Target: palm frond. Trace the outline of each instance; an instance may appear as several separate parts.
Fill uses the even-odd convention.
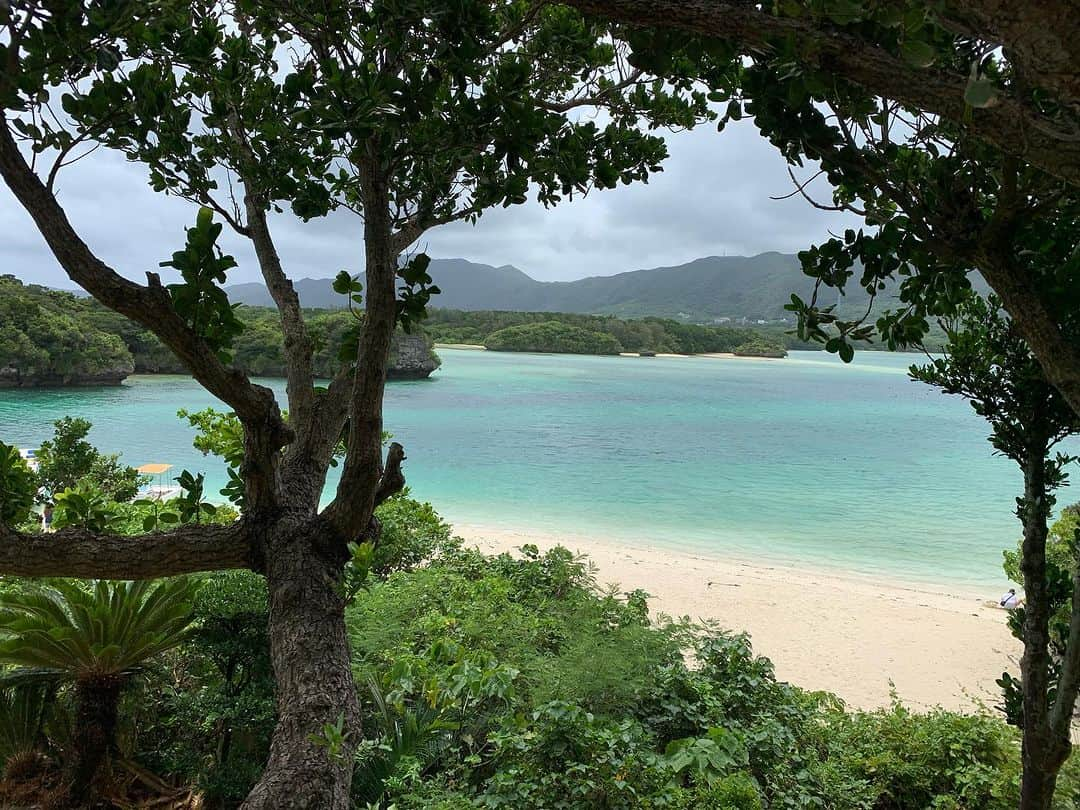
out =
[[[0,662],[41,674],[47,672],[74,681],[86,675],[120,675],[136,669],[146,661],[174,647],[184,639],[190,627],[191,607],[197,584],[185,577],[153,582],[55,581],[36,589],[0,596]]]

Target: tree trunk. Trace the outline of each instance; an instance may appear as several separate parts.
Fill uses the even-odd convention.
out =
[[[1020,810],[1052,810],[1058,772],[1056,769],[1051,772],[1034,762],[1029,762],[1026,751],[1023,763],[1023,771],[1021,791]]]
[[[242,805],[242,810],[347,810],[355,747],[359,737],[359,710],[344,620],[344,602],[340,590],[346,544],[333,545],[334,534],[323,520],[313,517],[294,522],[285,520],[273,527],[267,540],[266,569],[270,605],[269,638],[276,685],[277,720],[268,763],[262,777]],[[323,729],[341,722],[346,737],[339,747]]]
[[[1052,806],[1057,776],[1063,761],[1058,755],[1061,747],[1050,722],[1050,694],[1051,660],[1049,630],[1050,596],[1046,565],[1046,545],[1048,533],[1048,487],[1045,475],[1046,440],[1033,442],[1024,464],[1025,492],[1018,511],[1024,528],[1021,563],[1026,604],[1024,608],[1023,633],[1024,650],[1020,665],[1023,694],[1022,780],[1020,810],[1049,810]]]
[[[95,783],[100,774],[101,767],[114,747],[120,689],[122,684],[122,677],[113,675],[87,679],[77,683],[75,688],[76,702],[71,744],[71,754],[68,764],[68,788],[72,807],[90,807],[95,797]]]

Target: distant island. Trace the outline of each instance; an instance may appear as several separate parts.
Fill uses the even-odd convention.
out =
[[[439,309],[431,312],[424,328],[436,343],[481,345],[492,351],[543,352],[606,355],[633,353],[644,355],[730,353],[747,356],[786,357],[785,337],[780,330],[767,331],[759,327],[711,326],[692,324],[654,317],[624,319],[607,316],[538,312],[474,311]]]
[[[629,319],[606,315],[546,312],[474,311],[434,308],[419,334],[396,334],[388,370],[389,379],[423,379],[441,365],[433,343],[481,345],[493,351],[544,352],[605,355],[674,353],[679,354],[732,353],[745,356],[783,357],[791,341],[781,326],[702,325],[651,316]],[[11,275],[0,276],[0,384],[1,388],[118,385],[130,374],[184,374],[184,366],[147,330],[92,299],[19,281]],[[233,344],[233,363],[251,376],[281,377],[285,370],[279,314],[272,308],[240,305],[237,312],[246,327]],[[338,349],[355,319],[343,309],[309,310],[307,320],[317,347],[314,357],[315,372],[322,377],[331,377],[339,366]]]
[[[69,292],[25,284],[11,275],[0,276],[0,388],[118,385],[130,374],[188,374],[187,370],[149,331],[92,300]],[[239,314],[246,327],[235,342],[233,363],[251,376],[284,377],[283,339],[276,310],[241,306]],[[421,379],[429,376],[441,363],[427,335],[397,333],[392,347],[388,373],[389,379]],[[345,332],[354,324],[351,314],[341,310],[309,314],[308,323],[317,345],[314,360],[316,375],[329,378],[340,365],[337,354]]]

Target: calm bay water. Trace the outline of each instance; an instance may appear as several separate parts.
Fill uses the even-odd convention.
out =
[[[797,353],[781,362],[700,358],[618,358],[507,354],[443,350],[444,365],[430,380],[389,384],[386,401],[387,427],[407,449],[406,474],[415,497],[431,501],[452,522],[704,551],[746,559],[810,563],[887,576],[983,588],[1002,585],[1001,550],[1014,544],[1019,526],[1012,512],[1021,481],[1013,463],[992,456],[985,425],[965,403],[908,380],[905,370],[914,357],[863,352],[849,367],[817,353]],[[191,448],[192,430],[174,416],[178,408],[198,409],[219,403],[187,377],[132,377],[120,388],[0,391],[0,439],[31,448],[50,435],[52,421],[69,414],[93,421],[92,442],[136,465],[158,460],[205,472],[215,492],[225,481],[224,468]],[[282,380],[264,381],[284,397]]]

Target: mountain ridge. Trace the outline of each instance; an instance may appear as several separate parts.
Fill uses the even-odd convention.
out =
[[[631,270],[608,276],[593,276],[571,281],[539,281],[512,264],[494,266],[457,258],[433,259],[429,271],[442,292],[431,303],[438,308],[469,310],[541,311],[616,315],[624,317],[658,316],[698,321],[749,320],[779,320],[788,315],[783,308],[793,292],[809,296],[814,280],[803,274],[796,255],[770,251],[750,257],[722,256],[702,257],[683,264]],[[293,283],[305,308],[343,308],[344,299],[332,291],[330,279],[302,278]],[[230,301],[255,306],[272,306],[272,301],[263,284],[255,282],[227,286]]]
[[[771,251],[751,256],[710,256],[675,265],[625,271],[611,276],[593,276],[571,281],[538,281],[514,265],[506,264],[496,267],[459,258],[432,259],[429,272],[441,292],[431,300],[434,308],[476,311],[559,312],[577,314],[612,315],[627,318],[653,316],[700,323],[793,321],[792,315],[784,309],[793,293],[805,300],[812,296],[815,280],[803,273],[797,255]],[[322,309],[344,308],[346,300],[333,292],[330,279],[303,278],[294,283],[303,306]],[[836,303],[842,317],[864,315],[869,295],[855,283],[844,297],[829,289],[819,296],[820,303]],[[263,284],[255,282],[228,286],[226,290],[232,302],[258,306],[274,305]],[[879,292],[873,309],[876,313],[898,303],[896,281]],[[974,275],[973,282],[981,294],[989,291],[982,279]]]

